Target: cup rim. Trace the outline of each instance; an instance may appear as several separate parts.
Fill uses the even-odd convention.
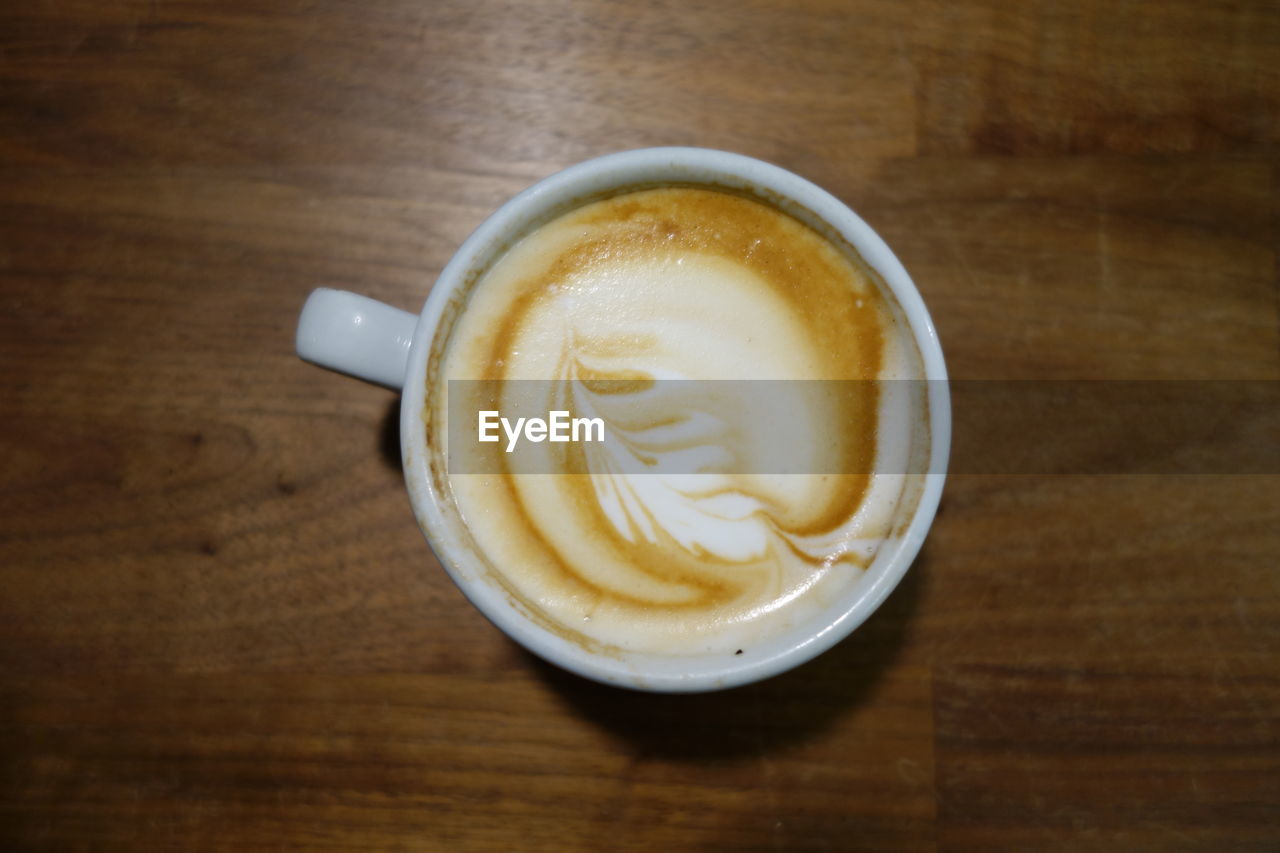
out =
[[[737,686],[771,677],[814,658],[848,636],[874,612],[901,580],[919,552],[936,513],[944,483],[950,447],[951,414],[945,362],[934,324],[912,279],[887,244],[851,208],[815,184],[780,167],[743,155],[705,148],[663,147],[628,150],[584,161],[542,179],[504,203],[471,234],[446,265],[426,298],[411,345],[401,404],[400,434],[405,476],[415,517],[430,547],[461,591],[491,622],[526,649],[548,661],[590,679],[612,685],[657,692],[700,692]],[[736,186],[775,194],[817,217],[848,242],[879,275],[900,306],[921,356],[928,387],[930,462],[915,512],[904,533],[888,544],[891,550],[861,594],[824,620],[822,629],[788,641],[775,651],[727,660],[692,672],[643,670],[628,664],[647,655],[623,652],[616,656],[595,653],[539,626],[505,592],[481,578],[479,569],[464,563],[469,549],[446,520],[439,504],[444,500],[431,477],[423,416],[427,362],[437,328],[456,290],[465,284],[479,262],[552,211],[578,200],[621,187],[680,182]]]

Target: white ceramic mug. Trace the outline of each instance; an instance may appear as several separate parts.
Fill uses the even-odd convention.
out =
[[[778,167],[744,156],[697,148],[655,148],[624,152],[590,160],[548,177],[507,202],[468,238],[442,272],[418,316],[346,291],[314,290],[302,311],[296,338],[297,353],[308,361],[402,391],[400,434],[404,471],[415,515],[434,552],[463,592],[492,622],[533,653],[571,671],[605,683],[644,690],[678,692],[714,690],[752,682],[795,667],[833,646],[860,625],[894,589],[916,556],[932,522],[942,489],[950,442],[950,408],[944,360],[932,321],[909,275],[884,242],[850,209],[816,185]],[[428,364],[441,318],[453,299],[514,241],[551,218],[588,200],[627,187],[674,183],[708,185],[751,193],[848,242],[877,273],[897,300],[921,354],[928,387],[930,439],[928,474],[912,517],[882,546],[861,581],[819,616],[760,643],[743,656],[673,656],[590,650],[540,626],[538,620],[488,576],[482,560],[470,549],[461,518],[430,473],[423,410]]]

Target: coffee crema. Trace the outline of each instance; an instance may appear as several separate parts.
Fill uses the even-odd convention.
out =
[[[769,203],[723,190],[674,186],[625,192],[580,206],[534,229],[495,260],[465,294],[465,304],[442,324],[424,412],[436,481],[442,482],[492,580],[534,620],[576,642],[637,652],[679,654],[735,651],[811,618],[860,581],[909,500],[910,478],[893,472],[892,458],[913,452],[911,407],[894,412],[876,380],[921,377],[920,358],[897,307],[878,278],[855,253]],[[482,446],[494,455],[489,473],[440,473],[448,451],[447,384],[452,380],[488,380],[490,389],[507,380],[558,380],[545,388],[568,389],[546,407],[599,417],[622,439],[606,447],[544,443],[533,448],[541,473],[505,472],[502,443]],[[759,426],[731,416],[732,400],[687,399],[676,380],[809,380],[779,386],[779,422]],[[749,460],[780,440],[805,450],[824,473],[776,475],[754,471]],[[659,459],[707,450],[722,461],[689,473],[635,473]],[[830,383],[845,393],[824,395],[815,380],[865,380]],[[718,428],[673,430],[700,418]],[[504,408],[498,391],[481,408]]]

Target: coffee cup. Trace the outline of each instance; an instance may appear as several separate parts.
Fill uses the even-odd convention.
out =
[[[696,148],[653,148],[602,156],[550,176],[508,201],[471,235],[447,264],[417,316],[346,291],[314,290],[299,319],[296,350],[304,360],[401,391],[400,436],[405,477],[415,517],[441,564],[471,602],[496,626],[537,656],[591,679],[621,687],[662,692],[698,692],[743,685],[796,667],[844,639],[880,605],[902,578],[922,546],[940,500],[950,443],[950,411],[944,359],[931,319],[906,270],[871,228],[835,197],[789,171],[740,155]],[[782,473],[743,466],[760,437],[733,444],[739,459],[659,474],[652,442],[636,452],[636,434],[669,436],[666,411],[647,433],[636,433],[635,415],[655,412],[645,400],[704,408],[735,397],[718,389],[752,387],[741,380],[777,382],[788,404],[757,405],[752,417],[786,421],[786,444],[802,448],[807,469]],[[523,382],[567,403],[534,428],[533,418],[502,418],[500,385]],[[595,449],[568,437],[583,400],[592,402],[603,430],[625,438]],[[479,448],[496,467],[467,468],[450,446]],[[476,388],[490,404],[465,409],[454,388]],[[629,451],[642,462],[630,472],[616,460]],[[556,416],[564,415],[564,445],[555,445]],[[506,456],[522,438],[534,454]],[[860,458],[856,469],[820,460]],[[671,459],[691,459],[686,441]]]

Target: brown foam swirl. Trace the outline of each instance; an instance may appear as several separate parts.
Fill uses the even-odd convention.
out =
[[[450,332],[440,379],[553,380],[545,408],[599,416],[620,440],[607,448],[588,444],[538,445],[539,473],[451,475],[451,496],[498,583],[551,625],[617,646],[653,651],[728,648],[813,610],[857,579],[890,529],[900,485],[862,474],[768,476],[733,473],[780,438],[829,460],[824,471],[872,470],[882,413],[875,382],[844,384],[844,394],[813,394],[819,383],[797,383],[777,404],[787,422],[754,428],[733,414],[733,399],[684,399],[670,379],[874,380],[900,368],[895,319],[878,287],[861,263],[803,224],[769,205],[728,193],[684,187],[635,191],[578,208],[542,226],[506,252],[478,282]],[[675,454],[703,452],[713,461],[698,474],[635,473]],[[512,410],[500,389],[478,407]],[[504,448],[496,443],[487,447],[500,471]]]

